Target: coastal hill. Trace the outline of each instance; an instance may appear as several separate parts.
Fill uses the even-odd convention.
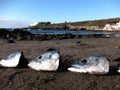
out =
[[[66,21],[62,23],[57,23],[51,24],[51,22],[38,22],[37,24],[30,26],[29,27],[29,28],[44,29],[54,29],[52,30],[59,29],[65,29],[80,30],[94,30],[98,29],[96,30],[100,29],[104,29],[102,28],[106,25],[105,24],[109,23],[110,24],[114,24],[120,21],[120,18],[109,18],[111,19],[107,19],[95,20],[84,21],[72,22],[68,22]]]

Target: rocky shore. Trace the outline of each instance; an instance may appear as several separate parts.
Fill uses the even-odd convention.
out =
[[[14,29],[13,31],[9,31],[5,29],[0,29],[0,38],[5,39],[7,39],[7,35],[10,35],[8,36],[14,38],[14,39],[19,41],[22,40],[36,40],[40,41],[45,40],[58,40],[67,39],[71,39],[86,38],[102,38],[100,37],[105,38],[109,36],[108,34],[108,36],[105,34],[95,34],[81,35],[77,34],[77,35],[69,33],[63,34],[33,34],[29,32],[22,29]]]

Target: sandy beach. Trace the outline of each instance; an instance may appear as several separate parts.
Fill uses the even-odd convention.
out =
[[[7,56],[12,53],[19,51],[23,51],[25,58],[29,61],[35,58],[39,55],[45,53],[48,49],[52,48],[57,49],[60,51],[62,64],[63,63],[64,64],[61,70],[56,72],[39,72],[27,67],[25,68],[6,68],[0,67],[0,89],[3,90],[120,90],[120,77],[118,73],[116,71],[117,66],[120,62],[120,38],[82,38],[78,39],[70,39],[56,40],[36,41],[15,41],[15,43],[8,43],[4,40],[0,38],[0,59],[1,59]],[[106,75],[93,75],[76,73],[70,72],[64,69],[68,64],[76,61],[77,60],[93,55],[100,55],[98,54],[102,54],[106,56],[109,61],[110,65],[110,70],[108,74]]]

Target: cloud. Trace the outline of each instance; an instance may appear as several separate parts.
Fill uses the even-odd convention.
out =
[[[29,22],[18,20],[14,20],[7,18],[2,18],[4,17],[1,18],[0,16],[0,28],[20,28],[27,27],[29,24]]]

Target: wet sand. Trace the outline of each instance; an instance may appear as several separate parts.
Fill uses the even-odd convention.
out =
[[[45,53],[49,48],[54,48],[59,50],[61,54],[61,60],[63,64],[67,66],[70,63],[75,62],[75,61],[89,56],[94,55],[104,54],[108,59],[110,63],[110,70],[108,74],[106,75],[94,75],[75,73],[65,70],[54,72],[39,72],[31,69],[27,67],[25,68],[4,68],[0,67],[0,89],[3,90],[120,90],[120,77],[118,73],[116,73],[116,67],[120,62],[120,39],[118,38],[82,38],[80,39],[68,39],[60,40],[40,41],[15,41],[15,43],[6,43],[6,41],[2,40],[0,40],[0,58],[3,58],[12,53],[19,51],[23,51],[23,52],[25,56],[28,60],[29,61],[41,54]],[[65,69],[65,66],[61,67]]]

